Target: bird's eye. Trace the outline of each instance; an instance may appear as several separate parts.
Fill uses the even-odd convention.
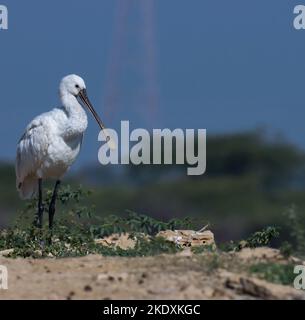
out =
[[[79,85],[77,84],[74,86],[77,88],[79,88]]]

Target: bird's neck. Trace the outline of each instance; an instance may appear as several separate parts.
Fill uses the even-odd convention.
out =
[[[81,134],[86,130],[88,123],[86,112],[77,100],[76,97],[70,94],[66,94],[61,96],[62,105],[64,110],[67,115],[68,119],[68,130],[66,130],[66,134],[70,136]]]

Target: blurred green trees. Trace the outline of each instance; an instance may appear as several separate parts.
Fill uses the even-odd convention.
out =
[[[218,233],[217,237],[223,240],[240,238],[267,224],[283,226],[284,232],[287,225],[283,212],[293,204],[298,208],[298,212],[305,217],[305,158],[304,151],[286,141],[280,137],[271,137],[258,131],[251,131],[242,133],[208,136],[207,143],[207,172],[202,176],[186,176],[186,165],[169,165],[111,166],[107,167],[97,166],[84,168],[76,174],[67,178],[66,182],[77,184],[81,183],[91,187],[94,191],[89,201],[96,206],[96,213],[101,215],[116,214],[124,214],[125,210],[131,210],[158,218],[166,219],[190,216],[198,218],[198,226],[208,221],[212,223],[214,231]],[[0,224],[5,222],[7,216],[12,216],[23,204],[18,198],[15,188],[15,177],[13,165],[2,163],[0,167]]]

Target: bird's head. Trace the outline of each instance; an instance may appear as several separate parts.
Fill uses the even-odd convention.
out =
[[[71,94],[75,96],[76,97],[78,96],[81,90],[85,90],[87,88],[83,79],[77,75],[73,74],[65,76],[61,81],[60,86],[60,95]]]
[[[62,97],[68,94],[72,95],[78,99],[82,104],[88,108],[93,115],[98,124],[103,131],[106,137],[108,144],[111,149],[115,149],[116,147],[110,136],[107,132],[105,127],[99,116],[95,110],[88,97],[86,90],[86,86],[84,80],[80,77],[74,74],[70,75],[66,75],[61,81],[59,90]]]

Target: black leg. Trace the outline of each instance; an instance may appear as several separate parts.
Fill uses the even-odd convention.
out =
[[[43,215],[44,209],[42,199],[42,179],[39,179],[38,182],[38,209],[36,222],[36,226],[40,228],[42,227],[43,219]]]
[[[55,212],[56,205],[56,201],[59,187],[61,182],[60,180],[56,181],[56,182],[54,190],[51,201],[49,208],[49,228],[52,229],[53,225],[53,220]]]

